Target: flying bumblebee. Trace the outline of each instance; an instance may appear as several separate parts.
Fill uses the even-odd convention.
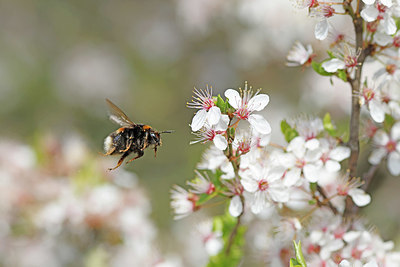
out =
[[[131,121],[124,112],[108,99],[106,99],[110,114],[109,116],[110,120],[120,125],[120,128],[107,136],[104,141],[104,148],[105,152],[104,155],[122,154],[117,164],[114,168],[109,168],[110,171],[119,167],[127,156],[135,152],[137,155],[125,163],[131,162],[143,156],[146,148],[152,145],[156,157],[157,147],[161,145],[161,140],[160,133],[171,133],[171,131],[156,132],[150,125],[137,124]]]

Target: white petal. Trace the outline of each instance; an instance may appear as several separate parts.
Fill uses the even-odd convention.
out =
[[[360,237],[361,233],[360,231],[350,231],[346,232],[343,236],[343,240],[347,242],[348,243],[355,241],[356,239]]]
[[[230,202],[229,209],[230,214],[234,217],[238,217],[243,211],[243,205],[240,196],[237,195],[233,197]]]
[[[345,67],[345,63],[341,60],[337,58],[334,58],[330,60],[323,63],[322,64],[323,69],[327,72],[332,73],[333,73],[340,69],[344,69]]]
[[[395,123],[392,127],[391,132],[391,138],[394,140],[400,140],[400,122]]]
[[[228,144],[226,138],[224,136],[220,135],[216,135],[213,140],[214,144],[217,148],[221,150],[225,150],[226,149]]]
[[[380,32],[376,32],[374,35],[374,40],[378,45],[383,46],[390,44],[393,40],[391,36],[389,36],[386,34]]]
[[[285,186],[290,187],[294,185],[299,181],[301,174],[301,169],[297,168],[292,168],[292,169],[286,172],[284,179],[284,181],[283,181]]]
[[[325,40],[328,35],[329,26],[328,23],[327,19],[324,19],[320,21],[315,25],[314,35],[315,34],[316,39],[321,40]]]
[[[263,192],[258,191],[254,193],[253,198],[251,205],[251,209],[253,213],[257,214],[261,212],[264,208],[266,208],[270,206],[270,203],[266,201],[266,197],[264,192]]]
[[[371,5],[376,2],[375,1],[375,0],[363,0],[363,2],[367,5]]]
[[[330,158],[336,161],[340,161],[339,162],[349,157],[351,152],[350,148],[342,146],[339,146],[335,148],[329,153],[329,158]]]
[[[357,206],[361,207],[365,206],[369,204],[371,200],[371,196],[361,189],[357,188],[352,188],[354,189],[350,189],[348,193],[351,197],[353,201]]]
[[[314,183],[312,182],[317,182],[319,179],[320,173],[320,169],[318,166],[311,164],[306,164],[303,168],[303,172],[305,177],[308,181]]]
[[[268,182],[272,182],[282,178],[285,171],[285,168],[281,166],[277,166],[279,167],[274,167],[269,170],[268,175]]]
[[[400,175],[400,156],[399,152],[395,151],[393,152],[391,152],[388,156],[387,164],[389,172],[393,175],[396,176]]]
[[[342,260],[339,265],[339,267],[351,267],[350,262],[346,260]]]
[[[375,21],[377,18],[379,14],[379,12],[373,5],[369,5],[371,6],[368,6],[361,11],[361,16],[365,21],[370,22]]]
[[[251,114],[248,119],[249,122],[254,129],[258,132],[262,134],[267,134],[271,133],[271,129],[270,125],[266,119],[262,116],[258,114]]]
[[[193,132],[200,130],[204,125],[206,120],[207,112],[206,110],[202,109],[195,114],[195,115],[192,120],[191,127]]]
[[[264,109],[267,105],[269,102],[269,96],[265,94],[259,94],[250,99],[248,106],[251,111],[260,111]]]
[[[332,160],[328,160],[325,164],[326,169],[330,172],[336,172],[340,170],[341,169],[341,165],[336,161]]]
[[[306,140],[305,147],[308,149],[313,150],[319,147],[320,143],[318,139],[314,138],[312,139],[311,139],[307,141]]]
[[[378,165],[381,161],[386,155],[387,154],[386,149],[380,148],[373,150],[371,154],[368,159],[368,162],[373,165]]]
[[[228,101],[231,106],[236,109],[237,109],[241,106],[242,100],[239,93],[236,90],[232,89],[227,89],[224,94],[227,99],[228,97]]]
[[[370,111],[370,114],[372,118],[375,122],[381,123],[384,121],[385,115],[385,108],[384,104],[378,101],[376,101],[372,100],[369,104],[368,106]]]
[[[228,129],[229,120],[229,116],[224,114],[225,115],[221,115],[220,119],[216,125],[214,126],[214,130],[217,131],[226,131],[227,127]]]
[[[253,193],[257,191],[258,189],[258,182],[256,180],[249,178],[243,177],[241,180],[241,184],[242,184],[244,189],[248,192]]]
[[[392,0],[380,0],[380,2],[384,5],[388,7],[391,7],[393,3],[392,4]]]
[[[362,266],[365,267],[379,267],[379,266],[376,261],[377,260],[373,259],[371,260],[364,265]],[[398,263],[397,261],[396,264]]]
[[[373,138],[374,143],[381,146],[385,146],[389,141],[389,137],[386,132],[382,130],[378,130],[375,134]]]
[[[205,245],[205,249],[208,255],[210,256],[214,256],[218,254],[220,252],[224,245],[222,240],[221,239],[213,238],[209,238],[211,239],[207,239],[206,243],[203,245]],[[163,265],[162,263],[161,265]]]
[[[396,25],[395,20],[391,17],[387,15],[383,21],[383,24],[385,31],[386,34],[391,35],[395,33],[396,33],[397,28]]]
[[[283,187],[272,187],[268,189],[268,191],[273,201],[278,202],[284,203],[289,201],[289,194],[288,189],[287,189]]]
[[[221,117],[221,111],[219,107],[214,106],[210,108],[207,114],[207,121],[208,121],[210,125],[214,125],[218,123]]]
[[[303,137],[299,136],[291,140],[291,141],[287,147],[287,151],[289,152],[293,152],[293,153],[296,157],[300,158],[304,157],[304,155],[306,151],[305,144],[305,140]]]

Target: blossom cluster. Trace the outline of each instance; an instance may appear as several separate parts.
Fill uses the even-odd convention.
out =
[[[342,218],[346,204],[346,198],[350,198],[356,206],[361,207],[370,204],[371,198],[361,187],[363,183],[360,178],[350,176],[342,166],[343,162],[350,157],[350,150],[340,138],[328,114],[322,119],[310,116],[301,116],[290,121],[282,121],[281,129],[288,143],[285,147],[271,143],[269,134],[259,132],[260,125],[241,122],[249,117],[240,116],[247,107],[250,111],[248,115],[253,115],[254,106],[258,101],[246,96],[251,95],[247,83],[245,89],[236,91],[228,88],[225,101],[219,96],[212,96],[210,91],[196,90],[196,96],[208,96],[201,99],[203,103],[209,103],[208,109],[200,109],[195,115],[191,125],[195,135],[213,130],[216,124],[226,116],[225,128],[218,133],[223,142],[203,138],[200,142],[214,141],[204,154],[203,159],[197,166],[196,177],[188,182],[189,190],[175,185],[171,192],[171,206],[174,210],[176,219],[180,219],[207,206],[217,198],[229,199],[228,211],[231,217],[242,217],[252,220],[273,213],[283,220],[289,219],[281,215],[288,212],[318,215],[320,208],[328,209],[332,216],[331,220]],[[379,236],[364,237],[371,234],[361,230],[357,235],[352,227],[342,228],[342,221],[332,226],[332,230],[341,229],[342,235],[347,237],[339,242],[332,239],[333,245],[328,242],[335,235],[329,232],[320,225],[320,236],[315,232],[302,242],[308,245],[328,246],[318,256],[312,255],[312,261],[328,262],[336,257],[334,262],[338,264],[337,251],[343,251],[343,267],[352,258],[348,256],[348,249],[361,241],[357,240],[363,236],[363,242],[372,242],[367,245],[372,246]],[[209,227],[209,234],[213,250],[208,248],[210,257],[222,250],[221,234]],[[379,257],[369,256],[361,261],[365,263],[370,259],[382,261]],[[215,124],[209,122],[209,116],[213,117],[212,112],[220,119],[211,119]],[[299,222],[296,227],[307,227]],[[267,100],[258,106],[265,107]],[[201,129],[192,126],[203,124]],[[265,96],[257,94],[260,98],[269,99]],[[204,122],[198,123],[200,116]],[[213,107],[217,112],[211,111]],[[199,116],[199,112],[205,115]]]
[[[32,146],[13,141],[0,141],[0,188],[1,196],[0,215],[1,219],[0,236],[0,266],[67,266],[71,265],[100,266],[181,266],[180,258],[164,258],[159,251],[154,251],[157,234],[156,228],[150,218],[151,209],[148,198],[140,186],[135,175],[124,171],[112,172],[106,171],[110,163],[107,158],[100,158],[90,153],[88,148],[80,137],[74,136],[61,140],[48,135]]]
[[[293,239],[300,239],[307,262],[310,266],[325,266],[329,267],[362,266],[368,267],[385,266],[400,266],[400,253],[394,250],[394,245],[392,241],[383,241],[376,230],[372,230],[365,221],[360,219],[353,221],[346,220],[340,215],[336,215],[325,207],[314,212],[311,218],[305,221],[294,217],[285,217],[270,211],[264,214],[263,218],[252,227],[249,231],[250,243],[253,249],[260,255],[267,255],[267,260],[270,266],[287,266],[290,257],[294,256],[291,248]]]

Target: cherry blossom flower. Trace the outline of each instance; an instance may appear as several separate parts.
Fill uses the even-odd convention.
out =
[[[203,176],[199,171],[195,171],[196,175],[197,175],[196,179],[188,183],[186,183],[192,187],[191,193],[192,192],[196,194],[207,194],[209,195],[215,192],[215,185],[211,182],[209,177],[208,176],[205,172]]]
[[[362,183],[359,178],[349,178],[347,174],[340,179],[337,180],[338,184],[336,189],[339,196],[350,196],[355,204],[360,207],[362,207],[368,205],[371,201],[371,196],[368,194],[363,190],[359,188],[362,184]]]
[[[319,118],[315,118],[311,116],[300,116],[300,117],[294,120],[293,124],[300,136],[304,138],[306,142],[305,143],[305,147],[308,149],[313,150],[319,147],[319,141],[317,137],[324,129],[322,120]]]
[[[207,124],[197,132],[193,133],[197,136],[197,139],[193,141],[190,142],[190,144],[194,144],[200,142],[204,143],[210,141],[212,141],[217,148],[221,150],[225,150],[228,144],[226,139],[224,135],[226,130],[228,127],[229,119],[228,115],[222,115],[220,118],[219,122],[215,125],[214,126],[210,126]]]
[[[360,51],[356,51],[353,49],[348,46],[350,45],[345,44],[342,50],[336,55],[338,56],[322,63],[322,67],[326,72],[333,73],[339,70],[344,69],[349,69],[349,70],[353,69],[357,67],[358,63],[357,59],[360,54]]]
[[[262,134],[270,134],[271,130],[270,124],[264,118],[264,117],[258,114],[251,114],[255,111],[261,111],[266,107],[269,102],[269,96],[265,94],[258,94],[258,91],[253,97],[251,86],[249,90],[246,82],[245,89],[240,93],[233,89],[227,89],[224,94],[228,99],[230,105],[236,110],[234,114],[238,119],[243,120],[247,120],[253,128],[253,129]]]
[[[310,44],[305,47],[298,41],[296,41],[292,48],[289,52],[286,58],[288,60],[287,61],[286,65],[291,67],[300,66],[307,66],[311,64],[312,60],[315,56],[315,54],[313,54],[313,50]]]
[[[324,138],[319,140],[320,144],[320,150],[322,154],[319,160],[322,162],[326,169],[327,170],[331,172],[336,172],[340,170],[341,168],[340,162],[349,157],[350,155],[350,148],[343,146],[334,146],[337,144],[333,144],[334,140],[326,139]]]
[[[195,194],[187,191],[181,187],[174,185],[173,189],[171,191],[171,204],[170,202],[171,207],[174,211],[175,214],[174,219],[179,219],[183,218],[187,216],[198,209],[199,208],[196,203],[198,201],[199,197]]]
[[[211,127],[219,122],[221,117],[221,113],[220,109],[216,106],[212,97],[212,88],[209,90],[207,85],[207,89],[204,91],[200,89],[200,90],[195,89],[193,98],[191,103],[187,103],[188,108],[193,108],[200,109],[196,113],[192,120],[191,127],[193,132],[200,130],[207,122]]]
[[[367,22],[372,22],[378,20],[379,22],[378,31],[380,27],[384,33],[388,35],[391,35],[395,33],[397,29],[395,21],[391,15],[392,12],[391,7],[393,6],[391,0],[383,0],[375,4],[375,0],[364,1],[372,4],[366,4],[365,8],[360,13],[362,18]]]
[[[363,87],[360,93],[361,94],[360,101],[362,105],[366,105],[367,106],[369,111],[372,118],[375,122],[381,123],[384,121],[385,115],[387,109],[380,96],[380,91],[372,89],[373,88]]]
[[[284,176],[284,182],[285,186],[292,186],[298,183],[300,179],[302,174],[304,174],[304,177],[310,182],[317,182],[319,178],[319,171],[322,166],[322,162],[319,160],[322,154],[318,149],[312,150],[308,150],[306,147],[306,142],[304,138],[299,136],[292,140],[289,144],[287,148],[287,153],[282,154],[278,155],[280,163],[287,169]]]
[[[376,132],[373,138],[373,143],[377,149],[374,149],[368,159],[369,163],[373,165],[377,165],[381,162],[383,158],[387,157],[387,166],[390,173],[395,176],[400,175],[400,122],[396,122],[392,127],[389,136],[385,131],[381,129]]]
[[[213,224],[212,220],[208,220],[201,222],[197,227],[197,231],[200,236],[203,243],[205,249],[208,255],[211,256],[217,255],[222,249],[224,245],[222,238],[222,232],[220,231],[213,231]]]
[[[258,164],[251,166],[245,171],[241,172],[242,177],[241,182],[245,190],[253,195],[250,204],[252,212],[256,214],[261,212],[265,208],[269,207],[272,202],[285,202],[289,200],[289,196],[288,192],[283,185],[281,181],[284,172],[284,168],[280,167],[270,167],[262,166]]]

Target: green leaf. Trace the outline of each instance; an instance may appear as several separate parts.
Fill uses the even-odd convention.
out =
[[[328,55],[330,58],[330,59],[335,58],[336,58],[333,53],[332,51],[328,50],[326,51]]]
[[[334,73],[330,73],[324,70],[322,66],[322,63],[324,63],[326,60],[320,63],[317,63],[319,62],[313,61],[311,64],[313,69],[319,74],[323,76],[330,76],[334,75]]]
[[[281,130],[285,138],[285,139],[288,143],[292,140],[299,135],[297,131],[288,124],[286,120],[282,120],[281,123]]]
[[[290,267],[303,267],[299,264],[301,263],[298,263],[296,259],[292,258],[290,260]]]
[[[323,124],[324,128],[328,133],[330,136],[334,137],[338,136],[337,135],[336,127],[333,124],[331,120],[331,117],[329,113],[326,113],[323,119]]]
[[[219,94],[217,97],[216,104],[216,106],[220,108],[221,112],[221,113],[225,113],[227,108],[227,106],[225,102]]]
[[[299,243],[297,245],[294,239],[293,241],[295,249],[296,260],[298,264],[302,267],[307,267],[302,251],[301,246],[301,241],[297,242]]]
[[[390,132],[391,129],[393,125],[394,125],[396,121],[391,115],[387,114],[385,114],[385,118],[383,124],[384,124],[383,126],[385,130],[385,131]]]
[[[317,190],[317,183],[310,183],[310,189],[312,192],[316,192]]]
[[[347,82],[347,74],[345,70],[339,69],[341,70],[337,70],[337,77],[344,81],[345,82]]]

